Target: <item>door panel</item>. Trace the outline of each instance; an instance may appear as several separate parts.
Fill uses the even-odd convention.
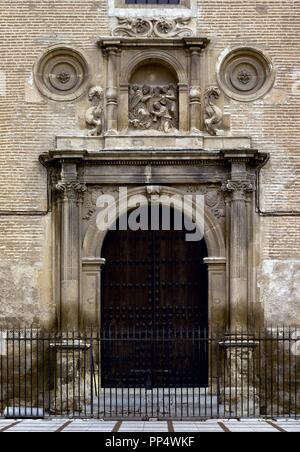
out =
[[[198,387],[207,385],[207,352],[205,342],[200,340],[200,334],[203,338],[207,333],[208,317],[207,272],[202,260],[207,256],[205,242],[185,242],[185,231],[177,231],[174,227],[174,221],[171,221],[171,231],[110,231],[104,243],[102,254],[106,261],[102,277],[102,305],[101,314],[102,334],[108,336],[102,347],[102,387]]]

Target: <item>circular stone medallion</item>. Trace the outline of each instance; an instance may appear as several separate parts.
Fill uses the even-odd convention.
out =
[[[40,60],[35,67],[35,80],[38,87],[42,94],[53,100],[62,101],[70,101],[76,99],[86,91],[88,78],[88,66],[86,61],[82,55],[77,51],[68,47],[51,48]]]
[[[266,94],[271,88],[275,79],[275,75],[272,63],[269,58],[260,51],[252,48],[237,48],[227,53],[224,57],[219,60],[217,67],[217,75],[219,84],[221,88],[227,96],[240,101],[253,101]]]

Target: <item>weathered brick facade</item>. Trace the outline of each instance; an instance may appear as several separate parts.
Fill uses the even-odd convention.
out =
[[[47,172],[38,160],[40,155],[54,148],[56,135],[79,135],[85,128],[84,114],[88,104],[85,96],[71,102],[56,102],[43,97],[36,88],[33,76],[33,67],[42,54],[52,45],[65,44],[80,50],[87,60],[91,69],[90,86],[104,83],[105,75],[102,55],[96,44],[97,37],[110,35],[110,20],[107,0],[94,1],[68,0],[38,1],[12,0],[0,2],[0,141],[0,322],[1,326],[38,323],[52,323],[55,311],[53,295],[53,250],[51,214],[47,198]],[[253,102],[240,102],[225,98],[224,112],[230,117],[231,135],[251,136],[254,148],[270,154],[270,160],[260,173],[260,207],[262,214],[257,213],[255,236],[257,247],[255,266],[257,273],[257,298],[262,304],[266,322],[295,324],[300,321],[300,173],[300,77],[299,54],[300,3],[293,0],[247,0],[197,0],[197,34],[212,40],[206,51],[210,69],[203,68],[203,77],[207,77],[207,84],[215,83],[214,67],[221,53],[234,46],[254,46],[264,51],[272,59],[276,72],[275,85],[267,95]]]

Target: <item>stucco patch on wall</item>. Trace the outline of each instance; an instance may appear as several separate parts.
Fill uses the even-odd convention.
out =
[[[300,259],[296,260],[263,260],[261,267],[260,276],[258,279],[258,285],[261,291],[261,299],[264,306],[266,323],[276,325],[284,324],[287,325],[296,325],[300,323]]]

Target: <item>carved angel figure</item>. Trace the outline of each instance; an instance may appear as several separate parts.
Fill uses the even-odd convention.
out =
[[[150,107],[149,103],[152,97],[151,87],[149,85],[145,85],[141,88],[135,84],[132,88],[131,96],[130,97],[129,102],[130,124],[136,128],[147,129],[151,127]]]
[[[178,121],[178,105],[177,90],[176,86],[172,84],[168,85],[160,85],[156,86],[144,85],[143,86],[135,84],[130,87],[129,96],[129,124],[136,129],[148,130],[151,129],[166,133],[172,132],[176,129],[176,125]]]
[[[222,124],[223,117],[222,110],[217,106],[215,102],[220,96],[220,90],[216,87],[211,87],[206,91],[205,98],[206,105],[205,112],[205,125],[207,130],[209,134],[214,135],[222,134],[219,128]]]
[[[167,133],[171,132],[173,130],[172,117],[170,114],[169,110],[167,107],[167,103],[166,99],[162,99],[158,102],[154,102],[153,109],[152,113],[154,117],[153,121],[158,123],[158,130]]]
[[[103,90],[100,86],[92,87],[89,93],[89,100],[92,105],[87,111],[85,117],[87,124],[94,127],[88,132],[88,136],[99,136],[102,134],[104,125],[104,114],[102,102],[103,102]]]

